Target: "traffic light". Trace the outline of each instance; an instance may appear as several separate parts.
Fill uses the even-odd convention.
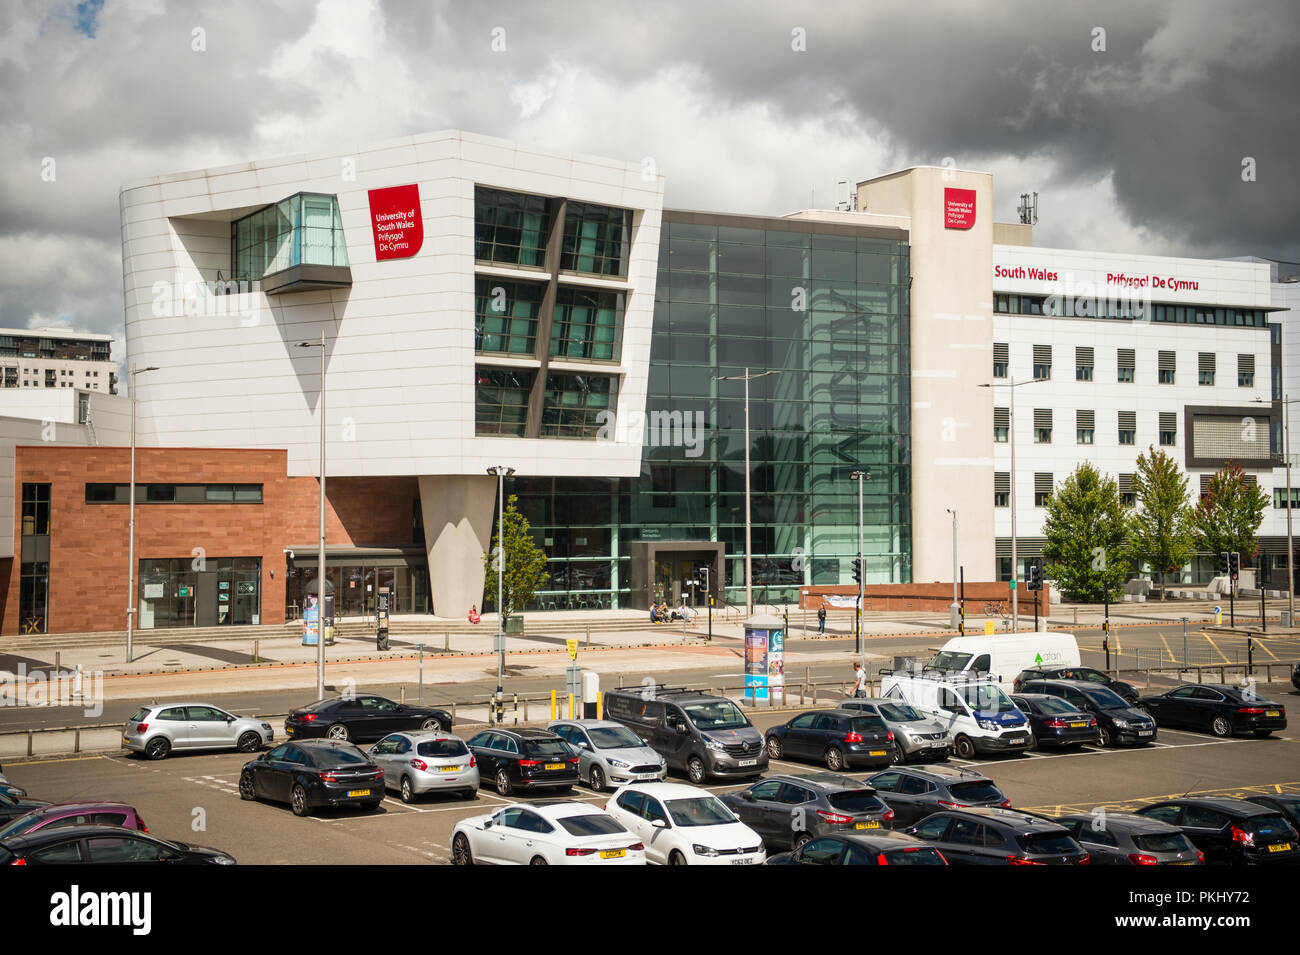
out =
[[[854,583],[861,584],[863,580],[863,558],[859,557],[856,557],[853,562],[853,573]]]
[[[1041,590],[1043,581],[1043,571],[1042,566],[1039,562],[1035,561],[1028,564],[1027,569],[1026,589],[1030,591],[1036,591]]]
[[[1229,576],[1235,580],[1239,578],[1240,564],[1240,554],[1236,552],[1229,553]]]
[[[1230,572],[1230,560],[1228,552],[1220,552],[1219,557],[1219,572],[1220,576],[1229,576]]]

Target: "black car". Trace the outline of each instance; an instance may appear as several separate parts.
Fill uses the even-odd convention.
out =
[[[1180,829],[1167,823],[1131,813],[1104,811],[1106,812],[1068,814],[1052,820],[1065,827],[1089,854],[1093,865],[1203,865],[1205,856]]]
[[[1298,690],[1300,690],[1300,661],[1293,666],[1291,677],[1291,681],[1294,687]]]
[[[1162,694],[1141,697],[1138,705],[1147,709],[1161,726],[1176,726],[1209,732],[1217,736],[1226,737],[1236,733],[1251,733],[1262,738],[1287,726],[1285,706],[1257,697],[1245,687],[1219,684],[1186,684]]]
[[[358,805],[369,811],[377,810],[385,794],[384,771],[352,743],[336,740],[304,740],[281,744],[244,765],[239,782],[239,795],[246,800],[262,799],[289,803],[295,815],[306,816],[313,808]]]
[[[1244,796],[1245,801],[1252,802],[1275,810],[1283,814],[1291,825],[1300,833],[1300,794],[1292,793],[1281,793],[1279,794],[1261,794]]]
[[[742,821],[762,837],[766,845],[779,850],[798,848],[816,837],[837,832],[878,831],[888,829],[896,815],[878,796],[873,789],[850,777],[829,772],[803,775],[774,775],[738,791],[724,794],[720,798]]]
[[[1024,670],[1013,680],[1013,692],[1021,692],[1023,683],[1039,679],[1057,679],[1090,683],[1108,688],[1130,703],[1136,702],[1141,694],[1132,684],[1112,678],[1102,671],[1082,666],[1066,666],[1064,667],[1035,667]]]
[[[481,784],[491,781],[500,795],[507,796],[517,789],[554,789],[567,793],[579,780],[579,754],[569,743],[552,731],[537,729],[504,730],[495,729],[478,734],[466,741],[478,763]]]
[[[368,695],[325,699],[289,711],[284,724],[288,736],[302,739],[326,737],[339,740],[377,740],[393,732],[415,729],[447,731],[452,727],[452,714],[442,709],[398,703],[379,696]]]
[[[1154,719],[1145,712],[1132,706],[1114,692],[1099,685],[1077,681],[1053,680],[1027,680],[1021,692],[1031,694],[1044,694],[1058,697],[1095,717],[1098,723],[1098,744],[1107,747],[1122,744],[1145,744],[1156,741],[1157,725]]]
[[[1178,827],[1204,853],[1208,864],[1293,864],[1300,861],[1300,836],[1282,813],[1270,807],[1239,799],[1224,797],[1184,797],[1157,803],[1138,809],[1137,814]]]
[[[30,799],[13,795],[0,791],[0,824],[16,818],[36,809],[51,804],[47,801]]]
[[[168,840],[129,829],[96,825],[63,827],[53,826],[9,838],[0,843],[0,865],[83,864],[159,864],[190,865],[213,864],[232,865],[237,863],[231,855],[216,849]]]
[[[945,766],[897,766],[892,769],[867,777],[866,781],[895,813],[894,826],[900,828],[918,821],[939,810],[981,806],[1010,807],[1011,803],[989,778],[975,771]]]
[[[1033,735],[1030,748],[1050,746],[1066,748],[1076,748],[1085,743],[1095,743],[1098,738],[1098,726],[1096,717],[1079,709],[1062,698],[1044,694],[1019,693],[1011,696],[1012,701],[1029,719]]]
[[[934,845],[952,865],[1085,865],[1089,863],[1089,855],[1064,827],[1040,817],[1002,808],[983,807],[947,810],[932,815],[904,831]]]
[[[869,865],[946,866],[947,861],[938,849],[923,841],[901,832],[886,831],[872,834],[844,834],[820,837],[791,852],[772,855],[767,858],[766,865]]]
[[[823,762],[833,773],[857,766],[878,767],[889,765],[894,761],[894,735],[879,716],[840,710],[819,710],[799,714],[785,723],[769,728],[765,736],[766,752],[771,759],[794,758]]]

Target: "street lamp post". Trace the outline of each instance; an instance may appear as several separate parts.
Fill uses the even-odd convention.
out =
[[[499,725],[503,712],[503,680],[505,639],[503,626],[504,604],[504,587],[503,583],[505,559],[504,538],[504,479],[514,473],[515,469],[504,466],[487,467],[487,473],[498,477],[499,485],[499,520],[497,553],[495,557],[498,573],[497,608],[498,623],[496,640],[498,660],[495,708],[496,721]]]
[[[158,365],[139,369],[132,367],[130,371],[130,390],[131,412],[130,447],[129,523],[128,592],[126,652],[126,662],[132,662],[133,652],[134,617],[137,611],[136,602],[135,567],[134,547],[135,543],[135,485],[136,427],[137,408],[136,387],[136,376],[141,373],[158,370]]]
[[[306,348],[319,347],[321,351],[319,414],[320,420],[319,465],[319,538],[317,588],[317,699],[324,698],[324,660],[326,593],[325,589],[326,569],[326,396],[325,383],[326,361],[325,333],[322,329],[320,342],[299,342],[297,347]]]
[[[858,502],[859,506],[858,525],[858,547],[857,566],[859,582],[857,601],[855,612],[855,655],[860,656],[862,651],[861,640],[861,615],[864,601],[865,569],[863,557],[864,545],[863,518],[863,489],[865,482],[871,480],[870,472],[855,469],[850,476],[858,485]]]
[[[960,608],[958,594],[957,524],[957,510],[950,508],[946,510],[952,515],[953,545],[953,600],[950,610],[950,621],[953,627],[956,628]]]
[[[1291,466],[1289,448],[1289,425],[1290,417],[1289,406],[1291,402],[1288,395],[1284,393],[1282,401],[1284,433],[1284,453],[1286,477],[1287,556],[1288,584],[1288,613],[1292,628],[1296,626],[1294,606],[1294,546],[1293,542]],[[1256,399],[1256,403],[1265,403],[1260,399]]]
[[[715,380],[741,380],[745,381],[744,392],[745,450],[744,462],[745,466],[745,574],[747,614],[753,615],[751,544],[751,502],[749,399],[749,381],[779,372],[771,369],[751,376],[748,366],[743,376],[720,376]]]

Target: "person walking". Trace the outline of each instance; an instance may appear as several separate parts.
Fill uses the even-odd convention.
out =
[[[819,630],[819,635],[825,635],[825,625],[827,616],[824,604],[819,609],[817,615]]]
[[[856,660],[853,665],[854,667],[855,680],[852,689],[851,696],[855,698],[867,698],[866,683],[866,674],[860,662]]]

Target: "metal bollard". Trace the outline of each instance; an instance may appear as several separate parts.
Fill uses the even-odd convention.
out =
[[[80,728],[74,729],[74,753],[80,753],[80,738],[81,732]]]
[[[260,640],[255,640],[254,643],[252,663],[257,663],[261,662],[260,653]]]
[[[517,692],[513,696],[513,704],[514,722],[517,726],[519,722],[519,702]]]
[[[405,703],[405,686],[403,685],[400,689],[399,698],[399,702],[403,704]]]
[[[456,722],[456,703],[453,701],[451,705],[451,711],[453,726]]]
[[[449,653],[449,632],[444,632],[444,651]]]
[[[55,670],[57,671],[61,670],[61,651],[56,650],[55,655]]]
[[[590,647],[590,628],[588,625],[585,629],[585,646]]]
[[[525,698],[524,705],[524,721],[525,723],[529,722],[529,701]]]

